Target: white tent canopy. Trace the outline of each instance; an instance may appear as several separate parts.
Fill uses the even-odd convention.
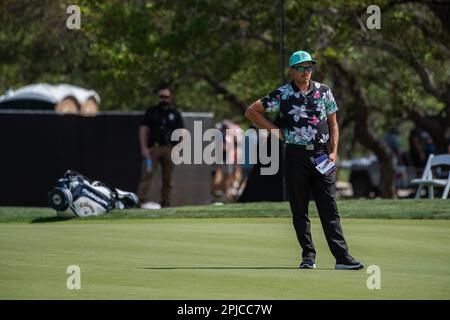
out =
[[[83,88],[67,84],[52,85],[45,83],[39,83],[26,86],[17,90],[10,90],[4,95],[0,97],[0,103],[9,101],[29,99],[32,100],[39,100],[55,104],[61,103],[65,99],[68,97],[72,97],[81,105],[85,103],[90,97],[96,100],[97,104],[100,104],[100,97],[95,90],[87,90]]]

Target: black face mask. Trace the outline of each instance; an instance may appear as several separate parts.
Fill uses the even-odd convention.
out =
[[[169,106],[170,104],[170,102],[166,100],[161,100],[160,103],[161,106]]]

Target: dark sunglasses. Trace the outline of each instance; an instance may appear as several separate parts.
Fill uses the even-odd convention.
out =
[[[159,95],[159,98],[164,99],[169,99],[170,97],[171,96]]]
[[[309,73],[311,73],[314,69],[314,67],[312,66],[306,66],[308,67],[300,66],[295,66],[297,67],[292,67],[296,70],[300,72],[305,72],[305,71]]]

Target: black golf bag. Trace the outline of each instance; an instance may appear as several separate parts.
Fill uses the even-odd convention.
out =
[[[49,206],[54,209],[60,214],[69,208],[76,216],[83,217],[95,215],[100,215],[108,212],[113,209],[122,209],[135,206],[138,202],[137,194],[110,187],[103,183],[98,181],[92,181],[84,176],[72,170],[68,170],[61,179],[58,180],[56,187],[49,192],[48,196]]]

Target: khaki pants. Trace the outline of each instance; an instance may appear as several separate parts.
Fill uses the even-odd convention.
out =
[[[139,199],[142,203],[150,201],[150,192],[152,180],[155,173],[159,165],[161,165],[162,173],[162,182],[161,199],[163,202],[170,203],[170,193],[172,186],[171,179],[172,181],[173,164],[171,160],[171,155],[172,147],[173,146],[169,145],[164,146],[156,146],[151,148],[151,156],[153,164],[152,166],[152,170],[148,172],[144,158],[141,171],[142,172],[137,194]]]

